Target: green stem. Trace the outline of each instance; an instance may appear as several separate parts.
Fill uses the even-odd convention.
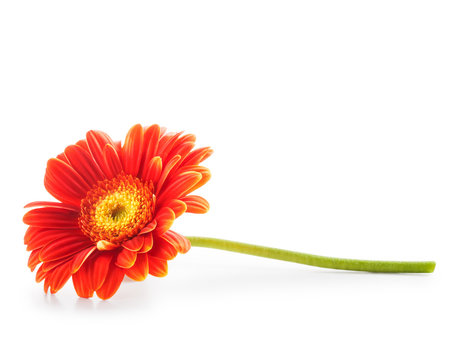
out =
[[[435,262],[431,261],[412,262],[402,261],[384,261],[362,260],[327,257],[262,246],[206,237],[187,236],[193,246],[211,248],[269,258],[281,260],[319,267],[346,270],[389,273],[432,273],[435,268]]]

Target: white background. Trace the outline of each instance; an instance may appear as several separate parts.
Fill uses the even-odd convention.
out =
[[[1,358],[6,359],[162,359],[169,358],[192,359],[331,359],[449,359],[449,348],[450,130],[450,9],[447,1],[231,1],[14,1],[0,2],[1,234]],[[199,193],[212,203],[207,215],[183,215],[172,228],[186,235],[205,235],[332,256],[402,260],[435,260],[438,266],[432,275],[390,275],[333,271],[213,250],[195,248],[171,261],[167,278],[149,278],[143,283],[125,282],[111,301],[78,299],[70,282],[57,295],[47,297],[26,266],[28,256],[23,245],[23,205],[29,201],[51,199],[42,186],[46,162],[91,129],[104,130],[116,139],[123,139],[129,127],[138,122],[145,124],[158,123],[174,131],[184,130],[196,134],[199,146],[212,146],[216,152],[206,163],[214,177]]]

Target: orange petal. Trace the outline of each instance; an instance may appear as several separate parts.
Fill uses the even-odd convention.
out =
[[[104,132],[95,130],[92,130],[86,133],[86,141],[90,152],[95,161],[99,166],[102,170],[106,167],[105,160],[103,156],[103,150],[108,144],[114,147],[116,147],[112,139]]]
[[[165,135],[162,136],[159,141],[158,149],[156,154],[162,158],[163,162],[165,162],[168,158],[168,156],[172,149],[176,143],[182,132],[178,132],[180,133],[169,133]]]
[[[36,201],[34,202],[28,203],[28,204],[24,206],[24,208],[41,207],[61,208],[62,209],[71,210],[75,212],[79,212],[81,207],[73,205],[58,202],[40,201]]]
[[[208,147],[203,147],[205,148],[200,148],[193,151],[189,154],[187,155],[182,164],[183,166],[188,165],[196,165],[205,160],[213,153],[212,149]]]
[[[40,266],[36,273],[36,282],[41,282],[47,275],[48,274],[44,271],[43,266]]]
[[[202,175],[200,173],[193,171],[189,171],[181,174],[174,179],[162,192],[159,197],[159,201],[163,202],[169,199],[175,199],[185,195],[190,192],[191,189],[202,179]]]
[[[131,251],[137,251],[141,249],[144,243],[144,237],[142,236],[135,236],[135,237],[122,243],[122,246],[126,249],[130,250]]]
[[[148,252],[148,255],[154,257],[165,260],[170,260],[176,257],[177,253],[177,251],[174,245],[167,241],[162,237],[155,237],[152,249]]]
[[[142,179],[146,181],[152,181],[154,185],[155,184],[159,181],[161,175],[162,169],[162,161],[161,157],[157,156],[155,157],[154,157],[149,161],[145,163],[144,162],[142,174],[143,173]]]
[[[79,214],[71,210],[49,207],[43,207],[30,210],[24,215],[23,220],[25,224],[37,227],[74,229],[78,229],[78,218]]]
[[[180,155],[176,155],[167,162],[163,169],[159,180],[158,181],[156,189],[156,195],[158,195],[164,183],[170,172],[177,163],[179,160],[180,162],[181,157]]]
[[[124,269],[118,267],[111,263],[109,269],[108,273],[103,284],[96,292],[101,299],[105,300],[113,296],[116,292],[120,286],[125,274]]]
[[[48,272],[61,265],[71,260],[71,256],[66,256],[66,257],[50,261],[44,262],[41,267],[44,272]]]
[[[171,208],[174,212],[175,213],[175,217],[177,218],[186,212],[187,208],[187,206],[183,201],[176,199],[172,199],[168,201],[162,206]]]
[[[136,281],[142,281],[147,277],[149,269],[148,263],[148,259],[147,254],[138,254],[135,264],[130,268],[125,270],[125,274],[132,279]]]
[[[128,269],[129,268],[133,266],[135,262],[137,257],[137,253],[135,251],[131,251],[125,248],[123,248],[118,255],[115,262],[115,265],[119,267]]]
[[[103,170],[107,178],[111,179],[117,176],[122,170],[122,165],[118,154],[115,148],[112,145],[108,144],[104,147],[102,154],[104,163]]]
[[[171,208],[167,207],[163,207],[157,213],[155,218],[157,225],[156,229],[153,231],[155,231],[157,235],[162,234],[168,230],[171,226],[173,223],[175,219],[175,214],[173,210]]]
[[[84,298],[88,298],[93,296],[93,290],[91,287],[90,281],[89,266],[82,266],[77,272],[72,275],[72,279],[75,290],[79,296]]]
[[[156,220],[154,219],[149,223],[140,231],[139,235],[143,235],[151,232],[156,228],[157,224]]]
[[[209,169],[205,168],[203,168],[201,172],[200,172],[202,176],[202,179],[189,190],[189,193],[194,191],[202,186],[209,181],[211,177],[211,173]]]
[[[178,170],[176,175],[174,176],[178,176],[183,172],[193,171],[201,174],[202,175],[202,179],[185,193],[185,195],[188,193],[192,192],[204,185],[207,181],[209,181],[211,177],[211,173],[209,169],[205,167],[196,165],[192,165],[188,166],[185,166],[179,169]]]
[[[50,286],[51,274],[47,274],[46,279],[45,277],[44,287],[44,291],[47,295],[48,290]]]
[[[85,150],[89,153],[90,153],[90,150],[86,140],[84,139],[77,141],[76,144],[77,145],[84,149]]]
[[[97,181],[102,180],[106,177],[104,175],[90,153],[81,147],[77,145],[69,145],[65,150],[65,154],[69,162],[75,171],[91,186],[97,183]]]
[[[62,153],[58,155],[57,154],[56,158],[68,164],[69,164],[69,162],[67,158],[64,153]]]
[[[27,242],[27,246],[26,250],[29,251],[41,248],[53,241],[65,236],[69,236],[73,234],[72,230],[60,229],[52,229],[33,227],[29,227],[25,236]]]
[[[195,135],[190,134],[186,134],[186,135],[181,136],[176,142],[173,147],[168,156],[169,159],[177,154],[180,155],[183,160],[191,151],[194,148],[196,139]]]
[[[53,241],[41,249],[39,257],[41,261],[50,261],[57,260],[76,253],[88,247],[92,246],[92,242],[85,237],[78,235],[68,235]]]
[[[104,282],[110,266],[111,261],[113,257],[113,254],[109,252],[103,252],[98,256],[90,262],[89,273],[90,274],[91,288],[95,291],[101,287]]]
[[[72,261],[72,265],[71,272],[72,274],[77,272],[83,264],[88,258],[96,249],[96,246],[92,246],[88,248],[84,250],[83,250],[75,255],[74,256]]]
[[[148,256],[148,262],[149,274],[150,274],[157,277],[163,277],[167,275],[168,271],[167,261],[161,259]]]
[[[79,205],[82,198],[84,198],[89,189],[89,185],[85,181],[70,165],[56,158],[53,158],[48,161],[44,182],[45,187],[49,193],[62,202],[74,205]]]
[[[127,135],[123,146],[122,157],[123,166],[125,173],[135,176],[138,174],[141,162],[143,149],[143,129],[141,125],[137,124],[130,129]]]
[[[181,199],[187,206],[186,212],[193,213],[202,214],[208,212],[209,208],[209,204],[205,198],[195,195],[191,195],[181,198]]]
[[[32,272],[35,268],[41,261],[39,258],[39,256],[41,249],[35,249],[37,250],[33,250],[30,255],[28,261],[28,266]]]
[[[101,240],[96,243],[96,246],[99,251],[103,251],[112,250],[118,247],[119,245],[109,242],[105,240]]]
[[[186,238],[180,234],[177,233],[171,230],[168,230],[164,235],[163,233],[162,237],[169,242],[174,245],[178,252],[182,253],[186,253],[191,247],[190,241]]]
[[[43,229],[37,227],[29,226],[26,231],[24,237],[24,245],[28,245],[28,244],[37,234],[43,230]]]
[[[143,165],[147,164],[151,159],[155,157],[158,146],[161,131],[159,125],[155,124],[148,127],[144,129],[144,144],[143,148],[144,152],[143,159]],[[144,168],[141,169],[141,175],[145,174],[144,173]]]
[[[29,226],[26,231],[25,235],[24,236],[24,244],[26,245],[39,233],[43,231],[43,229],[41,228],[30,226]]]
[[[50,283],[51,293],[55,293],[61,289],[69,279],[71,276],[71,262],[69,261],[52,270],[52,273]]]
[[[73,235],[73,230],[59,229],[55,229],[37,228],[30,226],[30,229],[38,229],[38,231],[35,231],[31,238],[29,239],[27,247],[27,251],[29,251],[41,248],[45,246],[51,242],[66,236],[70,236]]]
[[[144,241],[143,245],[139,251],[141,253],[145,253],[152,249],[153,245],[153,237],[152,233],[150,233],[143,236],[144,240]]]

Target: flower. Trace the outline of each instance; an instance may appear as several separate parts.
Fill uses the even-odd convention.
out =
[[[144,128],[138,124],[130,129],[122,147],[120,142],[115,142],[104,132],[90,130],[85,139],[67,147],[62,154],[48,161],[44,181],[45,189],[60,202],[37,201],[24,206],[32,209],[25,214],[23,220],[29,226],[25,235],[25,243],[30,254],[28,265],[32,271],[40,264],[36,274],[36,282],[44,281],[44,290],[56,294],[72,276],[74,288],[79,296],[89,298],[95,292],[102,299],[108,299],[117,291],[125,275],[140,282],[149,274],[160,277],[167,275],[167,261],[172,259],[179,253],[186,253],[190,248],[190,241],[183,236],[169,229],[176,218],[185,212],[204,213],[210,208],[208,202],[200,196],[189,194],[210,180],[210,170],[198,164],[210,156],[213,151],[208,147],[193,150],[196,136],[190,134],[166,133],[164,128],[154,125]]]

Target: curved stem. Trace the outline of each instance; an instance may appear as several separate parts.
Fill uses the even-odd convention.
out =
[[[403,261],[386,261],[364,260],[338,258],[328,257],[274,248],[237,242],[227,240],[205,237],[187,236],[193,246],[211,248],[269,258],[281,260],[319,267],[346,270],[389,273],[430,273],[434,271],[436,263],[432,261],[411,262]]]

